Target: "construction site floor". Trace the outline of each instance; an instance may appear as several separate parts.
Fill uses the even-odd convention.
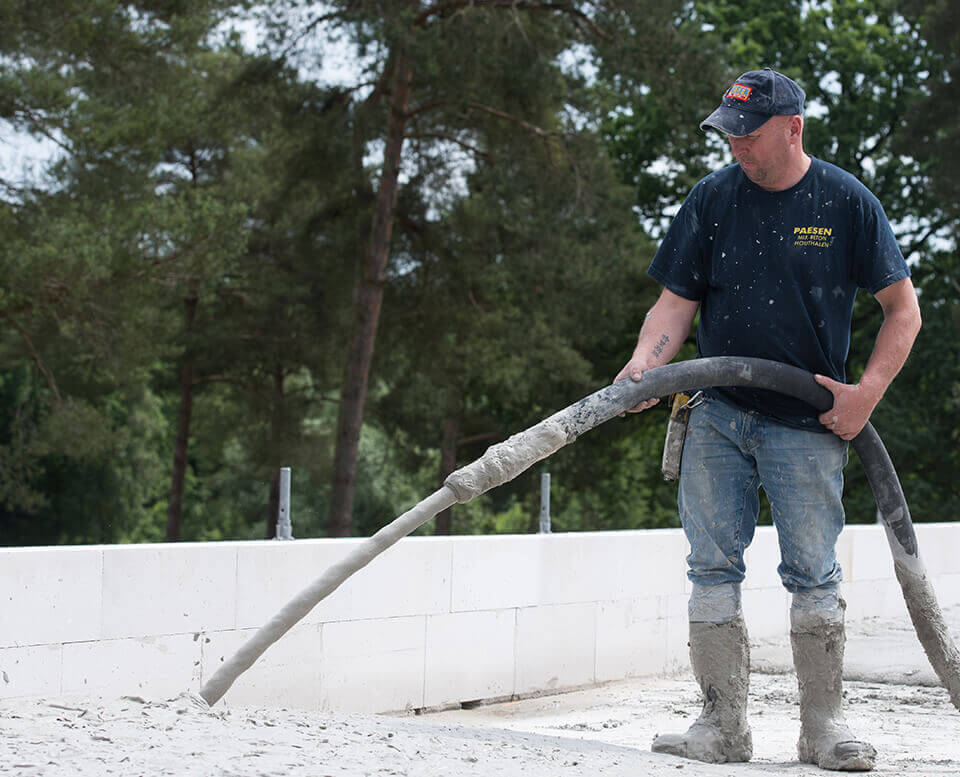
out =
[[[208,708],[195,697],[186,694],[168,701],[131,697],[10,700],[0,703],[0,775],[94,777],[117,775],[331,776],[400,775],[431,777],[476,776],[615,777],[813,775],[825,772],[796,760],[797,715],[796,687],[786,636],[781,640],[754,643],[749,710],[754,739],[754,760],[745,764],[706,764],[651,753],[648,746],[657,733],[684,730],[698,714],[697,689],[689,676],[634,679],[561,694],[415,716],[364,715],[269,708]],[[872,742],[878,751],[877,775],[960,776],[960,715],[934,679],[908,622],[894,620],[861,622],[850,629],[847,657],[846,706],[848,721],[856,734]],[[946,613],[954,634],[960,633],[960,612]]]

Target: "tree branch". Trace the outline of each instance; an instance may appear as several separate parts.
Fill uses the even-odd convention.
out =
[[[465,106],[517,124],[529,132],[545,139],[550,137],[551,133],[512,115],[479,103],[467,102]]]
[[[55,137],[47,128],[45,122],[28,107],[21,105],[15,105],[15,110],[27,117],[34,126],[34,129],[56,145],[64,150],[68,153],[73,154],[73,149]]]
[[[503,8],[518,11],[535,11],[558,12],[566,14],[574,18],[577,23],[585,25],[593,34],[604,40],[609,40],[609,36],[582,11],[567,3],[551,2],[531,2],[527,0],[451,0],[447,2],[441,2],[425,9],[416,17],[413,23],[414,27],[424,27],[432,17],[444,14],[449,11],[470,7],[475,8]]]
[[[448,104],[449,101],[441,100],[419,106],[411,110],[408,110],[405,115],[408,120],[413,118],[420,114]]]
[[[17,186],[7,181],[6,179],[0,178],[0,188],[6,190],[7,194],[13,196],[22,196],[27,190],[26,188]],[[13,204],[6,200],[3,201],[9,204]]]
[[[409,139],[432,139],[449,141],[460,146],[466,150],[474,153],[488,160],[492,157],[488,152],[482,150],[453,136],[440,133],[415,133],[404,135]]]
[[[337,11],[321,15],[308,24],[289,44],[279,55],[280,60],[285,60],[291,50],[317,27],[325,22],[342,15],[343,11]]]
[[[952,219],[945,217],[930,225],[922,235],[910,242],[907,249],[903,254],[907,257],[920,250],[927,241],[941,229],[951,223]]]
[[[486,313],[486,311],[479,303],[476,299],[473,293],[472,289],[467,288],[467,295],[469,300],[474,307],[482,313]]]
[[[46,366],[40,356],[31,339],[27,333],[14,318],[5,312],[0,317],[4,318],[9,321],[22,337],[33,357],[34,361],[38,368],[45,377],[49,386],[58,402],[61,401],[61,396],[52,373]]]

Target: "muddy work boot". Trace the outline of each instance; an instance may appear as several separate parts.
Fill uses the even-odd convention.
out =
[[[752,736],[746,721],[746,708],[749,674],[749,649],[746,629],[742,618],[738,617],[725,624],[690,622],[690,652],[692,668],[703,693],[703,712],[685,734],[666,734],[657,736],[652,745],[653,752],[664,753],[711,763],[746,762],[752,757]]]
[[[842,609],[838,618],[823,618],[814,612],[791,609],[791,640],[798,682],[800,701],[801,729],[798,745],[799,761],[817,765],[823,769],[841,771],[868,771],[874,768],[877,752],[871,744],[857,739],[846,725],[842,712],[842,673],[845,637]]]

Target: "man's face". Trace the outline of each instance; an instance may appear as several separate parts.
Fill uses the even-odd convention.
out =
[[[784,116],[774,116],[749,135],[741,137],[727,136],[733,154],[748,178],[763,188],[775,189],[789,167],[791,143],[791,129],[790,124],[794,117]]]

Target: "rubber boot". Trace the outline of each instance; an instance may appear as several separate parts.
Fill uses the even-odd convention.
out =
[[[871,744],[856,739],[846,724],[842,712],[842,673],[845,638],[842,604],[838,619],[828,619],[813,611],[791,610],[791,639],[798,682],[800,701],[801,730],[798,745],[799,760],[828,770],[847,771],[868,771],[874,768],[877,752]]]
[[[752,756],[752,736],[746,720],[746,709],[749,675],[749,648],[746,629],[742,617],[738,617],[728,623],[720,624],[690,622],[690,654],[692,667],[703,694],[703,712],[685,734],[667,734],[656,736],[652,746],[653,751],[713,763],[748,761]]]

